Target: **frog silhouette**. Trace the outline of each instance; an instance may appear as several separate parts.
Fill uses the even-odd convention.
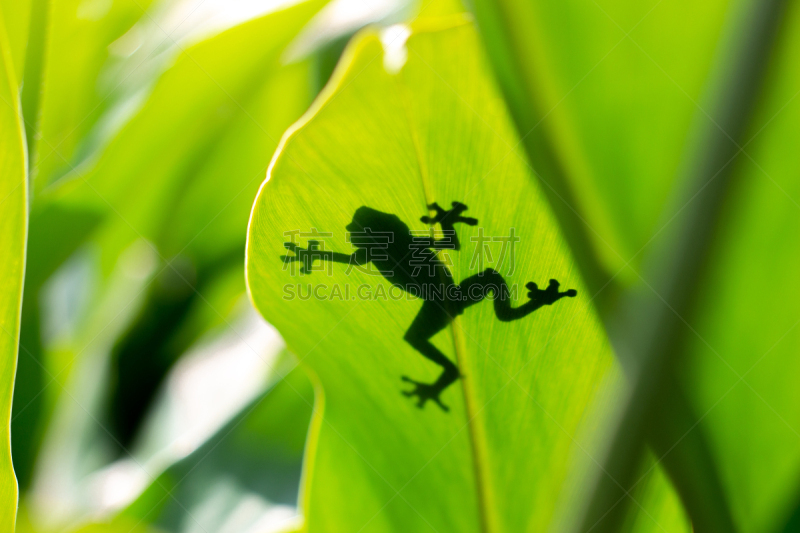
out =
[[[402,391],[403,395],[416,400],[418,407],[423,408],[430,399],[446,412],[450,408],[440,401],[442,392],[461,377],[457,366],[431,342],[431,338],[447,326],[466,309],[491,295],[496,317],[503,322],[518,320],[546,305],[551,305],[565,297],[574,297],[578,292],[572,289],[560,293],[558,280],[550,279],[546,289],[539,289],[535,282],[526,283],[528,301],[517,307],[512,307],[509,287],[500,273],[490,268],[465,279],[459,284],[455,283],[449,269],[437,252],[441,250],[460,250],[461,246],[454,224],[462,223],[474,226],[479,222],[475,219],[463,216],[468,206],[458,202],[452,202],[452,208],[446,211],[435,202],[427,207],[436,215],[421,217],[421,221],[430,225],[440,224],[442,238],[436,239],[432,233],[422,236],[415,233],[395,215],[386,213],[364,206],[357,209],[352,220],[345,228],[349,233],[349,240],[357,250],[352,255],[320,249],[320,241],[310,240],[306,249],[293,242],[284,243],[284,247],[295,255],[280,256],[284,262],[300,262],[303,274],[312,272],[315,261],[328,261],[347,264],[353,267],[363,267],[369,264],[392,285],[423,299],[421,308],[404,336],[404,340],[425,357],[441,367],[443,371],[434,383],[424,383],[402,375],[402,380],[413,385],[410,390]]]

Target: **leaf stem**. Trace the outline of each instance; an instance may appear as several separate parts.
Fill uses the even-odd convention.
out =
[[[480,530],[484,533],[491,533],[499,530],[493,526],[490,514],[489,490],[487,480],[487,461],[486,442],[482,424],[477,420],[479,414],[475,407],[475,394],[471,387],[472,382],[467,375],[460,378],[467,422],[469,441],[477,498],[476,502],[480,524]],[[398,75],[398,90],[403,109],[405,113],[417,160],[425,198],[425,209],[436,201],[433,193],[419,140],[416,135],[405,90]],[[450,326],[457,366],[461,369],[470,367],[466,360],[466,348],[458,317],[453,317]]]

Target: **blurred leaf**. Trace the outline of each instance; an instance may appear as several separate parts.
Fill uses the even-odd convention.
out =
[[[639,484],[635,487],[632,499],[637,503],[630,506],[626,520],[620,530],[625,532],[636,533],[657,532],[682,532],[689,533],[693,531],[691,522],[686,514],[678,497],[664,473],[657,465],[656,458],[650,453],[644,463]]]
[[[36,463],[31,489],[27,497],[32,519],[38,527],[61,525],[74,515],[82,494],[76,489],[89,473],[103,466],[115,457],[116,449],[109,437],[101,401],[107,396],[109,355],[116,340],[126,329],[140,307],[145,289],[152,279],[157,263],[152,250],[144,241],[138,241],[125,250],[110,273],[103,280],[99,275],[100,253],[95,242],[84,246],[48,282],[43,291],[43,310],[60,308],[62,312],[74,314],[71,325],[59,335],[43,339],[43,355],[36,361],[44,373],[44,385],[40,393],[43,397],[43,442]],[[78,289],[64,295],[59,288],[64,286]],[[80,298],[88,300],[81,305]]]
[[[311,98],[308,61],[286,66],[279,60],[284,47],[322,3],[308,2],[242,24],[184,49],[154,87],[148,99],[112,140],[93,165],[74,169],[74,175],[44,192],[39,201],[53,211],[102,213],[102,219],[78,254],[88,254],[95,278],[90,311],[77,319],[77,334],[46,347],[47,383],[57,375],[59,384],[51,386],[47,420],[54,422],[48,429],[34,494],[41,495],[53,482],[62,483],[55,492],[78,500],[83,496],[67,488],[115,458],[132,434],[119,441],[102,402],[108,393],[122,399],[117,406],[137,404],[131,426],[135,430],[162,379],[186,348],[215,327],[231,328],[229,311],[244,291],[240,265],[250,204],[269,161],[270,143],[274,148],[281,133],[305,110]],[[156,288],[188,288],[189,304],[156,317]],[[128,364],[152,358],[162,358],[143,397],[128,385],[136,382]],[[171,324],[157,335],[142,335],[147,324]],[[121,293],[117,280],[121,271],[137,278],[123,282],[128,292]],[[65,517],[83,504],[65,501]],[[41,499],[38,508],[56,508],[56,502]],[[120,393],[119,383],[129,387]]]
[[[566,3],[474,0],[475,13],[495,71],[532,162],[594,292],[609,283],[637,279],[625,266],[638,267],[642,247],[651,239],[669,191],[682,164],[681,156],[709,70],[729,1],[721,0],[700,3],[683,0],[676,2],[652,1],[634,4],[620,0],[572,1]],[[601,293],[599,304],[613,297],[613,285]]]
[[[221,319],[219,303],[210,301],[205,294],[218,276],[226,277],[235,270],[239,279],[250,202],[267,167],[268,155],[263,152],[265,146],[276,146],[280,134],[304,111],[310,101],[309,62],[283,66],[279,59],[285,45],[320,5],[312,2],[244,24],[183,53],[158,84],[140,112],[110,145],[83,186],[90,198],[111,210],[105,236],[110,246],[117,246],[134,232],[152,239],[161,259],[169,261],[161,277],[171,277],[167,294],[154,285],[136,324],[122,341],[115,356],[116,389],[113,396],[114,408],[121,443],[126,446],[157,385],[173,363],[195,337],[188,336],[182,324],[191,306],[207,309],[212,321]],[[233,301],[245,291],[241,281],[225,285],[232,291],[222,297]],[[253,50],[252,56],[239,55],[243,62],[236,64],[228,58],[238,50]],[[150,177],[150,187],[142,187],[140,175]],[[168,137],[182,139],[180,147],[164,140]],[[120,175],[118,168],[133,164],[126,175]],[[160,197],[169,208],[158,209],[155,204]],[[170,131],[163,131],[165,116],[175,117],[168,120]],[[271,30],[271,46],[262,36]],[[120,193],[111,192],[103,187],[119,187]],[[152,133],[161,129],[161,138]],[[195,336],[205,330],[195,328]],[[179,289],[180,299],[173,289]]]
[[[102,288],[124,250],[143,235],[158,244],[157,253],[171,259],[182,253],[190,257],[196,268],[226,271],[235,256],[242,253],[249,203],[247,188],[254,193],[269,160],[261,151],[265,143],[272,142],[304,109],[310,99],[306,86],[307,64],[282,67],[275,57],[318,5],[312,2],[244,24],[186,50],[153,89],[153,94],[133,120],[114,138],[95,166],[69,181],[63,181],[40,198],[46,213],[101,212],[106,218],[90,237],[101,251],[100,275]],[[64,241],[49,242],[52,232],[74,224],[57,216],[43,219],[42,241],[51,247]],[[154,204],[159,196],[171,209],[156,209]],[[273,46],[267,46],[262,35],[272,32]],[[191,223],[179,218],[169,224],[175,210]],[[150,188],[141,185],[143,176],[153,180]],[[227,60],[230,55],[240,57],[240,64]],[[170,140],[183,139],[179,148]],[[241,50],[253,51],[252,55],[242,54]],[[283,104],[277,108],[273,104],[277,100]],[[221,86],[217,80],[222,80],[228,87]]]
[[[33,180],[34,174],[30,172],[32,163],[31,155],[34,150],[39,121],[41,90],[41,83],[44,67],[46,43],[50,18],[51,0],[32,0],[23,3],[15,9],[26,11],[24,15],[20,12],[15,18],[15,22],[27,25],[27,29],[19,29],[14,32],[24,33],[24,62],[22,58],[21,50],[17,50],[18,56],[17,67],[22,69],[21,85],[22,83],[21,100],[22,112],[25,128],[26,143],[28,158],[29,181]]]
[[[9,45],[9,52],[13,61],[15,77],[16,82],[21,84],[28,41],[29,20],[31,15],[31,6],[34,0],[3,0],[0,4],[0,11],[5,24],[7,37]]]
[[[107,389],[109,343],[120,334],[114,329],[130,321],[118,307],[136,305],[135,292],[141,293],[143,279],[123,279],[116,289],[125,288],[128,294],[108,294],[105,308],[100,310],[99,316],[118,315],[88,344],[88,354],[65,352],[62,364],[77,355],[69,380],[61,378],[63,390],[40,460],[39,470],[29,507],[35,511],[38,525],[47,528],[59,528],[87,517],[111,517],[157,478],[164,470],[194,451],[287,371],[287,364],[279,359],[282,343],[276,333],[257,316],[244,299],[224,320],[224,325],[205,333],[167,374],[133,443],[120,447],[119,438],[114,436],[101,402]],[[130,271],[132,266],[129,261],[120,270]]]
[[[620,359],[628,367],[637,387],[618,427],[607,461],[597,479],[607,482],[596,490],[594,513],[581,527],[589,527],[605,517],[604,530],[615,530],[613,514],[608,514],[626,497],[606,476],[625,481],[636,463],[641,432],[648,432],[661,459],[665,460],[699,529],[728,530],[735,528],[709,443],[695,427],[703,417],[687,404],[684,388],[673,383],[671,366],[686,331],[682,317],[689,314],[696,272],[701,268],[719,200],[724,197],[728,163],[735,153],[771,39],[777,4],[739,2],[732,10],[726,2],[637,5],[594,3],[600,18],[588,17],[586,10],[549,10],[547,5],[510,1],[476,2],[476,12],[500,81],[541,179],[552,186],[551,200],[598,298]],[[624,273],[630,263],[629,283],[640,277],[642,288],[630,294],[622,313],[612,308],[619,291],[605,287]],[[711,77],[711,62],[725,18],[742,22],[729,30]],[[636,272],[642,257],[649,257],[647,272]],[[654,410],[647,411],[648,398],[661,394]],[[600,46],[609,31],[620,36]],[[675,53],[683,47],[691,47],[692,53]],[[552,21],[565,20],[567,31]],[[587,38],[571,39],[577,30]]]
[[[186,462],[185,458],[201,448],[216,449],[218,443],[208,441],[215,435],[227,434],[226,426],[239,427],[238,413],[246,413],[249,418],[253,402],[297,365],[283,356],[283,343],[277,334],[248,306],[243,310],[241,304],[225,327],[208,333],[189,350],[171,370],[162,384],[136,439],[117,460],[78,482],[73,492],[78,493],[82,515],[97,517],[112,517],[121,509],[126,507],[143,492],[166,490],[163,480],[158,479],[165,473],[175,473],[176,464]],[[299,475],[293,476],[288,474],[273,482],[271,489],[294,501]],[[303,440],[301,435],[299,447],[291,451],[298,457],[294,469],[298,469]],[[260,459],[261,462],[276,460],[277,448]],[[255,461],[260,444],[250,451],[249,456]],[[242,442],[235,457],[243,457],[245,453]],[[257,463],[248,462],[254,469]],[[250,476],[258,476],[253,469]],[[282,487],[288,482],[288,490]]]
[[[21,120],[17,81],[15,76],[13,59],[10,52],[6,32],[6,21],[0,11],[0,101],[0,198],[2,213],[0,220],[0,301],[0,414],[2,428],[0,435],[0,529],[11,532],[14,528],[18,495],[11,457],[10,428],[11,409],[18,348],[23,288],[28,217],[28,191],[25,161],[24,131]]]
[[[290,349],[318,376],[325,392],[324,419],[313,442],[303,505],[309,531],[540,531],[556,522],[558,504],[569,509],[565,494],[580,491],[579,459],[602,412],[599,391],[602,380],[613,383],[617,374],[601,327],[542,194],[532,180],[501,102],[483,65],[475,31],[461,19],[411,36],[405,49],[403,32],[384,32],[385,52],[377,35],[369,32],[352,43],[327,89],[303,120],[287,134],[256,200],[250,224],[246,267],[250,293],[257,308],[283,335]],[[419,220],[433,200],[448,207],[451,200],[465,202],[488,236],[507,236],[513,227],[519,237],[514,274],[497,254],[484,265],[502,269],[508,283],[515,287],[514,305],[527,302],[525,282],[558,278],[564,289],[577,288],[578,298],[562,300],[520,321],[500,323],[489,300],[467,310],[447,328],[444,311],[434,299],[423,304],[426,315],[418,315],[421,301],[394,288],[376,272],[342,265],[301,278],[280,265],[288,232],[331,232],[324,249],[350,253],[345,228],[362,205],[387,214],[358,211],[376,217],[372,231],[394,231],[396,253],[407,254],[408,228],[426,233],[429,226]],[[415,388],[400,376],[429,383],[449,377],[402,339],[417,315],[417,329],[430,325],[434,345],[458,364],[462,377],[440,393],[448,413],[431,401],[421,408],[400,393]],[[484,270],[469,261],[480,228],[460,225],[456,231],[466,251],[447,251],[457,283]],[[324,300],[302,296],[314,287],[332,297]],[[375,298],[356,301],[358,286]],[[369,222],[357,214],[353,224],[363,226]],[[498,281],[497,274],[469,279]],[[424,340],[413,331],[406,339]]]
[[[687,334],[688,359],[678,372],[709,437],[739,529],[745,533],[778,531],[796,506],[800,484],[800,396],[795,382],[800,368],[798,358],[800,303],[796,297],[800,290],[796,267],[800,258],[800,155],[795,148],[800,130],[800,6],[793,2],[786,14],[765,79],[765,88],[752,121],[740,144],[743,150],[732,163],[734,186],[718,224],[717,240],[710,252],[710,263],[698,284],[698,310],[688,319],[693,331]]]
[[[144,105],[110,142],[94,166],[75,169],[76,190],[63,200],[95,206],[108,212],[111,227],[105,231],[120,233],[118,241],[128,241],[133,233],[153,241],[172,237],[182,244],[169,255],[179,253],[204,227],[196,228],[197,217],[182,223],[173,237],[168,222],[173,216],[173,207],[187,195],[192,198],[185,203],[208,216],[207,224],[220,214],[245,186],[257,187],[257,176],[268,161],[259,161],[245,155],[253,144],[277,141],[280,133],[302,110],[310,98],[303,73],[308,64],[282,66],[280,56],[286,45],[319,6],[321,2],[307,2],[246,23],[181,51],[174,64],[158,81]],[[228,164],[236,164],[221,182],[228,190],[210,192],[211,177],[219,179],[223,157]],[[258,135],[241,147],[246,138],[240,130],[245,125]],[[216,199],[215,211],[208,211],[209,204]],[[281,97],[281,107],[269,105]],[[253,174],[244,174],[242,166]]]
[[[63,209],[58,205],[39,202],[34,204],[30,214],[25,283],[21,325],[19,358],[15,382],[11,429],[14,467],[21,491],[27,489],[32,473],[34,462],[40,447],[43,430],[41,423],[49,409],[46,401],[49,395],[43,393],[50,382],[43,365],[42,326],[40,322],[48,310],[41,308],[42,288],[63,263],[72,256],[101,219],[101,214],[77,208]],[[75,319],[80,318],[80,312],[70,302],[68,314]],[[79,291],[87,287],[79,284],[72,286]]]
[[[243,2],[172,0],[157,2],[150,0],[68,0],[53,3],[47,45],[41,107],[41,133],[34,150],[38,155],[33,168],[38,172],[37,185],[41,188],[83,164],[89,164],[147,99],[155,82],[175,60],[178,54],[202,41],[208,41],[224,31],[292,3],[288,0],[261,2]]]
[[[120,515],[137,518],[170,531],[212,531],[236,533],[278,531],[298,521],[296,506],[305,439],[314,401],[311,384],[301,369],[295,368],[233,418],[200,448],[172,466],[139,498]]]
[[[765,69],[777,35],[781,35],[784,1],[771,2],[740,2],[732,12],[703,101],[704,106],[698,105],[696,124],[686,151],[683,175],[664,214],[664,226],[655,236],[641,280],[644,286],[628,294],[620,306],[611,337],[623,360],[635,361],[632,392],[614,428],[608,454],[603,460],[603,472],[627,483],[644,438],[651,435],[659,441],[653,445],[669,454],[680,444],[685,444],[677,452],[685,461],[673,462],[672,475],[697,529],[733,531],[741,527],[728,500],[725,486],[703,433],[692,430],[703,420],[705,412],[694,413],[695,423],[674,423],[672,404],[682,405],[686,387],[674,385],[676,370],[687,343],[697,332],[689,320],[697,320],[696,303],[706,265],[710,257],[726,202],[730,200],[734,183],[731,163],[742,149],[746,131],[763,85]],[[623,495],[602,476],[595,487],[581,526],[585,528],[603,519],[602,531],[614,531],[616,519],[611,512]],[[659,408],[659,402],[670,405],[670,409]],[[662,427],[669,429],[680,427],[679,431],[662,431]]]
[[[109,46],[127,32],[146,11],[152,0],[124,0],[120,1],[98,0],[32,0],[35,14],[29,44],[30,63],[26,65],[25,93],[28,99],[25,107],[33,176],[38,192],[56,177],[70,170],[74,162],[75,152],[80,142],[112,103],[118,86],[104,87],[101,72],[111,56]]]

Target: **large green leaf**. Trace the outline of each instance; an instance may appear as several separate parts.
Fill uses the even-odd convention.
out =
[[[28,218],[28,193],[24,138],[16,76],[6,33],[6,23],[0,11],[0,213],[0,294],[0,389],[0,500],[0,531],[13,532],[17,505],[17,486],[11,459],[10,426],[11,408],[19,338]]]
[[[543,196],[529,173],[501,100],[490,81],[473,28],[461,19],[440,31],[414,32],[403,49],[403,32],[385,33],[386,55],[377,34],[368,32],[352,44],[328,87],[306,117],[286,135],[254,205],[249,228],[246,265],[249,291],[257,308],[282,333],[289,347],[320,381],[324,390],[324,420],[315,430],[303,504],[309,531],[541,531],[569,515],[568,495],[581,492],[578,464],[590,461],[593,429],[602,415],[601,382],[614,382],[618,375],[592,304]],[[525,305],[530,280],[544,286],[554,277],[564,290],[577,288],[577,297],[561,299],[521,319],[502,323],[496,315],[509,319],[499,300],[477,303],[448,323],[443,300],[410,297],[371,267],[348,268],[346,264],[315,263],[323,268],[300,276],[295,263],[282,264],[286,241],[294,240],[301,250],[312,240],[324,240],[325,249],[350,255],[346,226],[393,232],[392,257],[401,262],[400,273],[408,270],[408,228],[425,234],[430,226],[419,219],[433,201],[449,208],[451,201],[464,202],[479,225],[456,225],[463,251],[446,250],[455,283],[506,280],[515,290],[513,306]],[[461,377],[449,386],[427,390],[413,382],[432,383],[451,376],[404,341],[404,336],[431,353],[426,337],[458,367]],[[498,240],[483,265],[475,261],[479,236],[508,237],[512,228],[519,238],[512,258],[502,258]],[[426,398],[425,392],[436,394],[448,411]],[[307,298],[309,287],[328,298]],[[312,228],[331,236],[313,237]],[[498,270],[478,277],[490,265]],[[422,397],[402,395],[416,389]]]

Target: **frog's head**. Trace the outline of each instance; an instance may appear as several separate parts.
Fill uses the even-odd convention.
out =
[[[384,243],[395,243],[409,235],[409,228],[397,216],[379,211],[362,205],[355,213],[352,220],[345,228],[350,234],[350,240],[353,245],[359,248],[366,248],[373,244]]]

